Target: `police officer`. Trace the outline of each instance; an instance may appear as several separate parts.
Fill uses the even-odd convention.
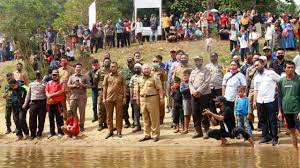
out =
[[[138,99],[140,99],[139,104],[140,102],[141,111],[143,115],[144,129],[144,137],[138,141],[140,141],[140,142],[148,140],[152,137],[155,143],[159,140],[160,132],[160,119],[159,106],[156,105],[163,101],[164,97],[163,98],[163,93],[161,81],[157,78],[150,74],[151,70],[149,66],[145,64],[142,66],[143,76],[140,78],[139,85]]]
[[[110,58],[104,58],[102,67],[96,71],[93,81],[94,81],[94,84],[98,86],[98,118],[99,124],[98,131],[100,131],[107,127],[106,120],[106,110],[103,103],[103,81],[106,74],[110,73],[110,66],[111,62]]]
[[[127,64],[128,68],[124,68],[122,71],[123,76],[126,81],[126,103],[123,108],[123,117],[125,121],[125,125],[124,128],[129,128],[131,124],[130,124],[129,120],[129,116],[128,112],[129,104],[131,104],[130,101],[130,88],[129,86],[131,77],[134,75],[134,66],[135,64],[134,59],[133,57],[129,57],[127,60]],[[134,117],[133,114],[132,117]],[[133,126],[134,128],[134,123]],[[132,108],[132,105],[131,106]]]
[[[202,121],[205,133],[204,139],[208,138],[207,134],[206,134],[209,129],[209,122],[207,117],[202,115],[204,109],[209,108],[209,94],[211,94],[210,84],[210,80],[211,76],[210,72],[207,68],[203,66],[203,58],[200,56],[196,56],[194,59],[196,67],[191,73],[189,81],[189,86],[192,96],[192,100],[191,102],[192,106],[192,110],[194,125],[196,132],[196,134],[192,137],[194,138],[198,138],[203,136],[203,134],[201,126]]]

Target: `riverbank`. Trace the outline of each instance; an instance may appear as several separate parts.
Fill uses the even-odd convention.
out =
[[[132,133],[132,128],[123,128],[123,137],[119,138],[115,136],[106,140],[105,137],[107,133],[107,129],[102,130],[101,132],[97,131],[97,122],[92,123],[92,105],[91,98],[88,98],[85,127],[86,131],[80,134],[80,136],[76,139],[71,139],[65,136],[61,139],[56,136],[50,139],[46,139],[49,132],[49,119],[47,115],[42,139],[16,141],[17,138],[15,134],[10,133],[9,135],[4,134],[6,130],[4,117],[5,119],[4,113],[0,113],[0,118],[3,119],[0,126],[0,146],[33,147],[42,147],[46,146],[51,148],[62,147],[131,147],[219,147],[221,143],[213,139],[205,140],[201,138],[197,139],[191,139],[194,131],[192,122],[190,125],[190,132],[185,135],[178,133],[174,133],[174,130],[170,128],[171,118],[171,114],[166,112],[166,116],[165,123],[161,127],[161,134],[160,141],[154,142],[151,140],[143,142],[138,142],[139,139],[143,137],[143,132]],[[249,143],[245,142],[241,139],[228,139],[230,144],[229,143],[228,147],[250,147]],[[289,141],[289,137],[283,131],[280,135],[279,145],[276,147],[292,147]],[[260,136],[260,132],[254,131],[255,138],[256,142],[256,147],[272,147],[272,144],[260,145],[259,146],[258,141]],[[27,112],[27,118],[30,116]],[[14,123],[12,128],[14,130]],[[218,127],[214,127],[217,129]]]

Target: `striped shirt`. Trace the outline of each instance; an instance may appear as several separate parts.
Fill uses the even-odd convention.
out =
[[[133,89],[132,99],[135,100],[137,99],[138,87],[139,78],[143,75],[139,75],[135,74],[135,75],[131,77],[129,85],[129,87]]]

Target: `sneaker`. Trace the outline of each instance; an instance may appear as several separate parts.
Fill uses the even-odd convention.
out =
[[[119,132],[118,134],[117,132],[117,136],[120,138],[122,138],[122,133]]]
[[[63,138],[64,135],[60,133],[58,135],[59,138]]]
[[[92,120],[93,123],[99,120],[95,118]]]
[[[141,127],[135,127],[132,131],[133,133],[141,131]]]
[[[140,139],[139,138],[139,142],[141,142],[146,141],[151,139],[151,137],[145,137],[147,136],[144,137]]]
[[[153,142],[155,142],[159,141],[159,138],[157,137],[156,136],[153,140]]]

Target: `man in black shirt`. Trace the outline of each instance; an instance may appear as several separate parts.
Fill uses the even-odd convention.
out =
[[[244,139],[249,141],[252,147],[254,147],[255,143],[248,133],[242,128],[240,127],[236,127],[235,124],[235,118],[233,110],[229,107],[225,106],[226,98],[222,96],[218,96],[218,97],[214,99],[216,108],[220,108],[220,110],[219,114],[214,114],[214,113],[207,110],[202,114],[205,115],[211,118],[212,119],[217,120],[220,124],[220,129],[213,129],[208,131],[208,136],[222,141],[221,146],[224,146],[228,144],[228,142],[225,137],[236,137],[240,134],[242,135]]]

